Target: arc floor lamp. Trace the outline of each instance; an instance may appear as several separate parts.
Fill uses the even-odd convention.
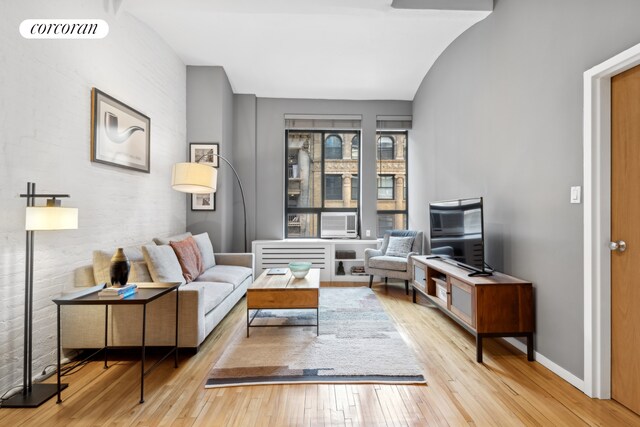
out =
[[[23,376],[23,391],[14,395],[2,403],[2,407],[38,407],[57,393],[57,384],[33,384],[32,377],[33,308],[34,244],[34,231],[78,229],[78,208],[62,208],[60,198],[68,198],[69,194],[36,194],[36,184],[29,182],[27,186],[27,193],[19,196],[27,199],[25,228],[26,232],[25,299]],[[47,198],[46,206],[35,206],[36,198]]]
[[[172,189],[186,193],[199,194],[215,193],[217,188],[217,168],[194,162],[191,163],[186,162],[174,164],[172,172]],[[243,205],[243,220],[244,252],[247,252],[247,229],[246,206],[243,187],[238,174],[236,170],[227,158],[215,153],[211,152],[207,154],[217,157],[227,163],[231,168],[235,176],[239,186]]]

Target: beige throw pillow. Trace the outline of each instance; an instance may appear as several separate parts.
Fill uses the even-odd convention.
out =
[[[152,278],[154,282],[175,282],[186,283],[182,274],[182,269],[178,261],[178,259],[173,249],[168,245],[154,246],[148,245],[141,248]]]
[[[214,252],[212,244],[209,236],[207,232],[199,234],[193,236],[193,237],[197,244],[201,254],[203,265],[205,271],[210,268],[216,265]]]

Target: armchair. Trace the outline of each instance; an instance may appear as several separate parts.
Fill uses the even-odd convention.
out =
[[[387,283],[389,277],[405,280],[405,289],[408,296],[409,290],[409,281],[412,277],[413,269],[411,256],[421,254],[422,250],[423,233],[421,231],[403,230],[392,230],[385,233],[383,241],[380,249],[375,249],[369,248],[365,249],[365,272],[370,275],[369,286],[371,289],[373,282],[373,276],[378,275],[385,278],[385,283]],[[406,255],[399,256],[395,253],[388,253],[390,237],[413,237],[413,241],[411,245],[410,250]]]

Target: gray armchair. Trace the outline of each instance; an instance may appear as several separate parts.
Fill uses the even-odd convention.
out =
[[[373,276],[377,275],[385,278],[385,284],[391,278],[403,279],[405,282],[406,293],[409,294],[409,281],[412,277],[413,269],[411,255],[421,255],[422,249],[423,234],[421,231],[403,230],[392,230],[385,233],[381,248],[377,249],[369,248],[365,249],[365,272],[370,275],[369,286],[371,289],[373,282]],[[397,256],[397,254],[388,254],[389,243],[390,237],[413,237],[413,241],[409,252],[404,256]]]

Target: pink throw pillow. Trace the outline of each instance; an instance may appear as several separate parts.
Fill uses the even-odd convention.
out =
[[[197,278],[203,271],[203,266],[202,257],[196,242],[191,236],[181,241],[169,243],[175,252],[182,270],[183,275],[187,283],[191,282]]]

